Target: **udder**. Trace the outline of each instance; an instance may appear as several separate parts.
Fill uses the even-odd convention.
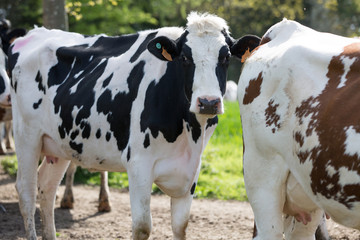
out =
[[[311,221],[311,214],[309,214],[319,208],[307,195],[304,190],[300,184],[290,172],[287,180],[286,193],[286,201],[284,207],[284,213],[295,217],[296,220],[306,225],[307,223]]]
[[[48,162],[55,163],[57,162],[57,158],[68,159],[67,155],[65,153],[61,148],[59,144],[49,136],[48,135],[44,135],[42,138],[43,142],[42,149],[42,154],[46,156]]]

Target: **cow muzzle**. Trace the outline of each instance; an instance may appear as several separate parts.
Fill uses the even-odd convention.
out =
[[[9,94],[2,96],[0,99],[0,107],[5,108],[10,108],[12,106],[11,102],[11,98],[10,94]]]
[[[206,97],[199,97],[197,100],[198,113],[206,115],[213,115],[222,114],[223,112],[222,105],[222,101],[220,98]]]

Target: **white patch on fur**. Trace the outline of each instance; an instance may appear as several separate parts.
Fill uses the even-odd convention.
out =
[[[351,156],[356,155],[360,156],[360,133],[357,133],[355,129],[351,126],[346,131],[346,135],[347,137],[345,141],[345,153]]]
[[[330,177],[331,177],[335,176],[333,175],[337,173],[336,169],[332,166],[331,165],[327,165],[326,168],[327,172]]]
[[[344,73],[341,78],[340,81],[339,85],[336,87],[339,88],[344,87],[346,82],[347,81],[346,76],[350,69],[351,65],[355,62],[356,58],[351,58],[353,59],[346,57],[342,57],[342,60],[341,58],[343,65],[344,63]]]
[[[360,175],[356,172],[358,171],[349,170],[349,169],[345,167],[341,167],[339,170],[339,174],[340,178],[339,179],[339,183],[343,186],[350,184],[359,184],[360,182]]]

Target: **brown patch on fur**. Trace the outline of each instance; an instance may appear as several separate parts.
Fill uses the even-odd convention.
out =
[[[258,75],[259,76],[255,79],[251,79],[248,86],[245,90],[245,94],[243,100],[243,104],[246,105],[252,103],[253,100],[260,95],[261,85],[263,80],[262,73],[261,71]]]
[[[266,122],[266,126],[269,127],[273,125],[272,132],[274,133],[280,128],[281,124],[279,123],[280,119],[280,115],[277,114],[276,111],[279,104],[274,104],[274,100],[270,100],[268,104],[268,106],[265,111]]]

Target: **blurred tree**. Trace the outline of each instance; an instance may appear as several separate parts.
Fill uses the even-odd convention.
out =
[[[319,1],[306,0],[305,3],[311,8],[310,14],[305,21],[305,24],[317,30],[322,31],[330,32],[341,35],[348,36],[360,36],[360,0],[317,0]]]
[[[150,25],[154,26],[158,24],[157,20],[152,15],[150,12],[146,12],[140,7],[136,5],[133,1],[129,0],[80,0],[74,1],[68,0],[66,5],[68,10],[69,18],[69,30],[79,32],[86,34],[107,33],[105,34],[115,35],[128,33],[143,29],[143,26]]]
[[[43,0],[43,23],[44,27],[51,29],[56,28],[54,29],[68,30],[68,19],[67,14],[65,10],[65,0]]]
[[[41,6],[42,0],[0,0],[0,9],[2,9],[4,13],[2,15],[6,18],[10,20],[13,28],[19,27],[29,29],[34,27],[34,25],[42,25],[42,10]]]

